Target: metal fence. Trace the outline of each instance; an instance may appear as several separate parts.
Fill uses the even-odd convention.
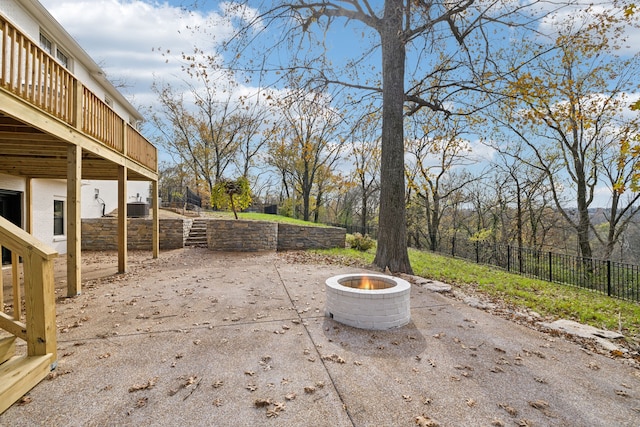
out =
[[[640,298],[640,266],[612,261],[580,257],[508,245],[495,244],[487,242],[483,242],[455,239],[439,248],[438,252],[484,264],[495,265],[513,273],[557,283],[569,285],[592,290],[616,298],[638,302]]]
[[[446,242],[442,241],[436,252],[473,261],[477,263],[497,266],[510,272],[551,282],[583,288],[617,298],[636,302],[640,302],[640,266],[612,261],[580,257],[529,248],[520,248],[515,246],[474,241],[467,239],[452,239]],[[346,228],[347,232],[366,234],[375,239],[377,235],[377,229],[373,227],[362,228],[356,225],[346,225],[333,224],[339,227]]]

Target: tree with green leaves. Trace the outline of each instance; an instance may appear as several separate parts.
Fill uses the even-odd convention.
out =
[[[236,219],[238,219],[237,212],[245,209],[251,205],[252,200],[249,182],[246,177],[241,177],[236,180],[220,179],[214,186],[211,197],[211,203],[212,207],[220,209],[231,209]]]

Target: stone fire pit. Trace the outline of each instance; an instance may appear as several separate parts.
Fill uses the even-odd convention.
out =
[[[345,274],[331,277],[326,280],[326,296],[325,315],[337,321],[346,325],[364,329],[382,330],[400,327],[407,324],[410,320],[410,284],[405,280],[388,275],[366,274]]]

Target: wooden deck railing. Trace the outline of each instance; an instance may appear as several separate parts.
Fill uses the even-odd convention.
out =
[[[53,261],[58,253],[47,247],[29,234],[0,216],[0,246],[9,249],[12,254],[11,282],[12,306],[10,313],[5,311],[3,284],[0,278],[0,414],[40,381],[46,377],[57,360],[56,339],[56,315]],[[26,354],[16,355],[16,338],[26,342]],[[22,277],[20,280],[20,259],[22,263]],[[23,314],[22,309],[23,303],[25,309]]]
[[[10,23],[7,19],[0,15],[0,86],[40,109],[72,126],[102,143],[113,150],[129,157],[152,171],[157,172],[157,149],[141,135],[125,120],[118,115],[103,101],[89,90],[51,55]],[[124,138],[130,138],[125,145]]]

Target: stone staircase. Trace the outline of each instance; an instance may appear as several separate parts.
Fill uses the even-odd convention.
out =
[[[208,247],[207,238],[207,219],[199,218],[194,218],[189,234],[185,241],[185,246],[192,247]]]

